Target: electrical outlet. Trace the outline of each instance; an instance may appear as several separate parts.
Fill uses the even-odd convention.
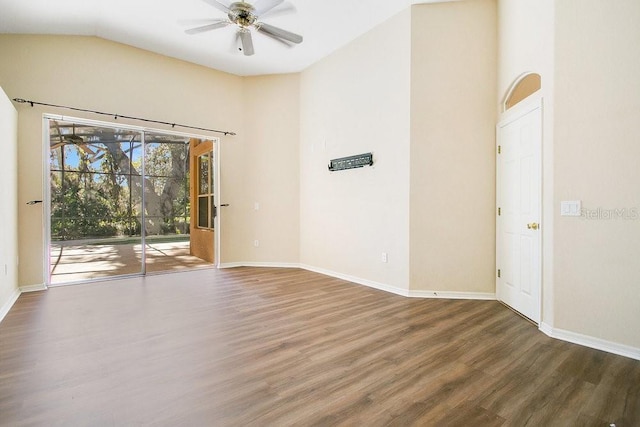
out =
[[[260,203],[258,202],[254,202],[254,209],[255,211],[259,211],[260,209]]]
[[[381,256],[381,260],[383,263],[387,263],[388,261],[388,254],[385,252],[383,252]]]
[[[254,240],[254,247],[257,247],[255,248],[259,247],[259,240]]]

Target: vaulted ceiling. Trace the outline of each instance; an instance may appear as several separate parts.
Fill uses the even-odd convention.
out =
[[[85,35],[96,36],[238,75],[254,75],[299,72],[412,4],[437,2],[439,0],[288,0],[273,10],[271,16],[266,16],[263,22],[303,35],[304,40],[301,44],[290,47],[262,34],[253,34],[255,56],[245,56],[237,50],[236,27],[232,26],[192,35],[186,34],[184,30],[203,24],[204,20],[226,18],[224,13],[211,5],[211,0],[0,0],[0,33]],[[277,13],[279,9],[296,9],[291,13]],[[218,0],[227,7],[231,0]],[[266,0],[247,0],[251,3]]]

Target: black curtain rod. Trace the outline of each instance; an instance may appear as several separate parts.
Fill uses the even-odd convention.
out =
[[[135,117],[128,116],[85,109],[60,105],[45,103],[22,99],[23,98],[14,98],[13,101],[20,103],[26,103],[33,107],[37,105],[59,108],[102,115],[115,117],[114,119],[122,118],[151,123],[167,125],[171,126],[172,128],[179,127],[183,128],[218,133],[226,135],[235,136],[235,132],[217,130],[180,124]]]

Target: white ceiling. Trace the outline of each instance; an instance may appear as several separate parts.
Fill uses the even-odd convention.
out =
[[[289,48],[261,34],[254,34],[255,55],[247,57],[236,50],[234,26],[194,35],[186,35],[184,30],[199,25],[193,20],[209,18],[225,18],[223,13],[201,0],[0,0],[0,33],[90,35],[122,43],[238,75],[255,75],[298,72],[356,38],[406,8],[411,4],[437,2],[442,0],[287,0],[297,8],[295,13],[281,16],[265,17],[265,22],[305,36],[302,44]],[[227,6],[231,0],[219,0]]]

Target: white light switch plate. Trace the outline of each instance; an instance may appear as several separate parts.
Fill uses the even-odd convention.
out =
[[[577,217],[581,216],[581,200],[575,201],[561,201],[561,216],[572,216]]]

